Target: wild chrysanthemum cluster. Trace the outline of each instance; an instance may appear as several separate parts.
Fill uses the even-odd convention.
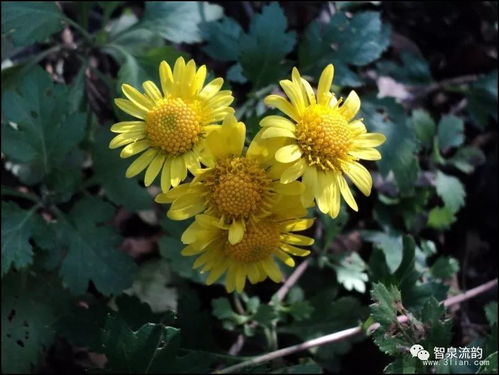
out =
[[[159,203],[171,204],[167,213],[171,220],[184,220],[195,216],[194,222],[184,231],[181,240],[187,246],[181,251],[184,256],[197,256],[193,267],[209,273],[206,282],[212,284],[225,274],[225,285],[228,292],[243,290],[246,282],[257,283],[268,278],[280,283],[282,276],[276,259],[290,267],[296,265],[292,256],[305,257],[311,252],[299,246],[311,246],[315,240],[293,232],[306,230],[313,225],[313,218],[307,218],[307,209],[316,204],[320,211],[334,218],[339,214],[341,197],[357,212],[357,206],[345,176],[365,195],[369,195],[372,187],[371,174],[357,160],[377,160],[382,157],[375,148],[386,140],[382,134],[367,132],[362,120],[355,118],[361,102],[353,90],[344,102],[330,92],[333,76],[333,65],[328,65],[321,74],[316,94],[308,82],[301,77],[297,69],[293,69],[291,80],[283,80],[279,83],[289,99],[276,95],[266,96],[265,103],[280,110],[286,117],[273,115],[263,118],[260,124],[262,128],[245,149],[246,128],[244,123],[238,122],[230,105],[234,99],[230,91],[222,90],[223,78],[217,78],[205,85],[206,69],[204,65],[197,69],[193,59],[186,63],[183,58],[178,58],[172,70],[164,60],[159,66],[161,90],[151,81],[143,83],[144,94],[126,84],[121,87],[127,99],[116,99],[115,103],[121,109],[140,120],[120,122],[112,126],[111,131],[119,133],[110,143],[110,148],[124,147],[119,155],[124,158],[143,153],[127,168],[126,177],[132,177],[145,170],[144,182],[147,187],[160,175],[161,192],[154,200]],[[189,170],[193,177],[186,182]]]

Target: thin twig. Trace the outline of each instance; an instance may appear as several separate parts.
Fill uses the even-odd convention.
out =
[[[276,293],[276,297],[278,301],[282,301],[293,285],[295,284],[305,271],[309,264],[309,259],[307,259],[301,263],[287,279],[284,283],[279,289]]]
[[[421,97],[426,96],[432,92],[446,87],[448,86],[452,86],[464,84],[474,82],[478,79],[478,75],[465,75],[463,76],[459,76],[433,83],[427,86],[423,89],[413,94],[413,96],[409,97],[407,101],[413,101]]]
[[[301,351],[339,341],[340,341],[364,332],[361,327],[353,327],[348,329],[337,332],[307,341],[300,344],[277,350],[225,368],[214,372],[219,374],[228,373],[232,373],[245,367],[252,366]],[[498,280],[496,279],[479,286],[459,295],[451,297],[442,303],[447,307],[458,304],[466,300],[470,299],[491,289],[497,285]],[[376,330],[381,324],[375,323],[368,328],[367,332],[370,333]],[[397,318],[399,323],[405,322],[409,319],[407,315],[402,315]]]

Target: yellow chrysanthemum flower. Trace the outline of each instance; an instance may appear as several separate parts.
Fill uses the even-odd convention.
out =
[[[360,100],[355,91],[351,91],[344,103],[336,99],[330,91],[334,72],[333,65],[329,64],[323,71],[320,77],[316,96],[308,82],[301,77],[297,69],[293,67],[292,80],[281,80],[280,84],[290,101],[278,95],[270,95],[265,98],[266,104],[277,108],[289,117],[289,119],[279,116],[267,116],[260,122],[263,139],[278,138],[286,139],[287,143],[276,151],[275,158],[279,163],[289,163],[281,178],[281,182],[287,183],[301,178],[306,187],[303,197],[305,201],[315,199],[320,212],[327,213],[334,218],[338,215],[340,207],[340,194],[351,208],[357,212],[358,208],[344,175],[348,176],[364,195],[369,196],[372,185],[372,178],[367,169],[358,162],[359,159],[378,160],[382,157],[374,147],[384,144],[385,136],[379,133],[367,133],[363,120],[353,120],[360,107]]]
[[[223,83],[223,78],[217,78],[204,86],[207,71],[205,64],[197,69],[193,59],[186,63],[181,56],[176,60],[173,71],[166,61],[160,62],[159,71],[162,93],[152,81],[147,81],[143,84],[144,94],[127,84],[122,84],[122,91],[128,99],[115,99],[116,105],[125,112],[141,120],[138,121],[127,121],[115,123],[110,130],[120,134],[113,138],[109,145],[112,149],[124,146],[120,154],[123,159],[144,152],[127,168],[126,175],[129,179],[146,169],[144,183],[148,187],[161,172],[161,190],[167,192],[171,186],[175,187],[186,178],[188,170],[192,172],[201,167],[199,162],[203,162],[202,151],[205,136],[213,128],[212,124],[222,121],[227,114],[235,112],[229,105],[235,100],[229,90],[220,90]]]
[[[211,157],[206,156],[205,164],[209,167],[195,172],[195,178],[189,183],[182,184],[166,193],[159,194],[154,200],[159,203],[172,203],[167,216],[174,220],[183,220],[200,213],[204,213],[218,218],[222,226],[229,225],[229,240],[232,245],[242,241],[247,223],[254,223],[271,214],[272,206],[278,197],[278,193],[285,195],[294,195],[297,200],[303,191],[303,185],[298,181],[288,184],[282,184],[279,180],[282,170],[273,160],[273,154],[275,150],[267,148],[260,137],[255,137],[248,149],[245,156],[242,156],[246,130],[244,123],[237,121],[234,115],[228,115],[224,120],[223,124],[210,132],[206,139],[206,150],[210,152]]]
[[[311,228],[314,218],[302,218],[307,213],[298,199],[288,199],[282,196],[279,202],[274,206],[273,214],[257,222],[250,222],[242,241],[236,244],[232,244],[229,239],[229,232],[227,226],[221,225],[218,218],[203,214],[196,216],[196,220],[186,229],[182,236],[182,242],[187,245],[180,253],[185,256],[200,255],[194,263],[193,268],[202,267],[201,272],[210,272],[205,283],[211,285],[226,272],[225,285],[228,292],[243,290],[247,279],[253,284],[263,281],[268,277],[275,282],[282,282],[282,274],[276,262],[276,258],[290,267],[294,267],[295,261],[290,255],[304,257],[311,252],[296,246],[308,246],[313,244],[314,240],[306,236],[290,233]]]

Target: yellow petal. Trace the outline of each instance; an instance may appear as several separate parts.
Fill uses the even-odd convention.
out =
[[[381,155],[379,151],[373,148],[357,148],[353,149],[350,149],[348,153],[352,156],[359,159],[369,160],[373,160],[373,161],[381,159]]]
[[[135,132],[121,133],[114,137],[109,144],[109,148],[114,149],[133,142],[138,141],[144,138],[145,137],[145,133],[140,131],[139,132]]]
[[[316,104],[316,101],[315,94],[309,82],[302,78],[301,77],[301,81],[304,89],[306,93],[306,96],[310,105],[312,105]]]
[[[348,163],[345,172],[351,180],[359,189],[365,196],[369,196],[371,191],[372,185],[372,178],[369,172],[365,167],[360,164],[356,162],[351,162],[353,163]]]
[[[305,250],[288,244],[284,244],[284,243],[280,245],[281,249],[293,255],[302,257],[305,256],[309,255],[311,253],[309,250]]]
[[[271,115],[263,118],[260,122],[260,126],[265,127],[274,127],[283,129],[288,130],[294,132],[295,130],[295,124],[291,121],[290,120],[283,117],[281,116]]]
[[[267,275],[275,282],[281,282],[282,278],[282,275],[279,269],[275,263],[272,258],[269,257],[268,259],[262,261],[261,263]]]
[[[275,127],[269,127],[269,128],[263,130],[262,137],[263,139],[279,137],[296,138],[294,132],[286,129]]]
[[[327,105],[331,97],[330,90],[333,79],[334,73],[334,68],[332,64],[328,64],[322,72],[319,81],[317,92],[317,99],[318,103],[323,105]]]
[[[289,167],[283,171],[283,172],[280,178],[280,182],[286,184],[288,183],[296,180],[303,175],[305,168],[305,163],[302,158]]]
[[[127,158],[131,156],[135,155],[141,152],[150,147],[150,141],[146,139],[142,140],[140,140],[130,144],[124,147],[120,153],[120,157],[123,158]]]
[[[226,288],[227,292],[231,293],[232,292],[235,290],[235,275],[236,277],[235,270],[235,264],[233,263],[229,265],[226,277],[226,282],[225,280]]]
[[[113,124],[110,130],[115,133],[137,132],[143,132],[145,129],[145,123],[142,121],[122,121],[124,122],[120,122]]]
[[[126,169],[126,178],[130,178],[135,176],[144,170],[154,158],[158,152],[156,149],[149,149],[132,162],[130,166]]]
[[[242,222],[235,220],[234,219],[229,228],[229,236],[228,234],[229,242],[233,245],[239,243],[243,238],[245,230],[244,222],[243,224]]]
[[[318,179],[319,189],[316,193],[316,198],[317,206],[322,213],[328,213],[331,207],[332,199],[332,193],[331,186],[334,182],[334,175],[329,172],[325,172],[319,171],[321,172],[317,172]]]
[[[145,119],[145,118],[147,111],[139,107],[132,102],[126,99],[119,98],[115,98],[117,99],[114,99],[116,106],[125,112],[133,116],[141,119]]]
[[[178,186],[187,176],[187,170],[182,156],[178,156],[171,159],[170,169],[171,177],[171,185],[174,187]]]
[[[336,218],[338,216],[340,209],[340,205],[341,201],[340,196],[340,189],[336,177],[334,182],[331,186],[331,208],[329,212],[328,213],[332,218]]]
[[[301,87],[288,80],[281,80],[279,83],[283,90],[290,100],[296,111],[300,117],[303,113],[306,106],[304,96],[303,98]]]
[[[170,203],[184,195],[190,190],[194,187],[193,186],[192,184],[185,183],[177,186],[165,193],[166,200],[167,198],[170,201],[165,203]]]
[[[148,96],[149,98],[155,102],[160,100],[162,97],[161,93],[157,86],[151,81],[147,81],[143,83],[143,87],[145,92]]]
[[[206,281],[206,285],[210,285],[217,281],[227,269],[228,265],[228,263],[227,259],[224,259],[224,260],[215,266],[210,273]]]
[[[245,284],[247,271],[246,273],[246,265],[244,264],[238,264],[236,267],[236,291],[241,292],[243,291]]]
[[[278,95],[269,95],[264,99],[264,103],[269,106],[274,107],[278,109],[289,117],[296,121],[299,121],[299,116],[296,109],[292,104],[282,97]]]
[[[348,205],[355,211],[358,211],[358,207],[349,187],[345,179],[342,175],[337,175],[337,180],[340,192],[343,197]]]
[[[286,232],[295,231],[300,231],[305,230],[309,228],[313,225],[314,221],[314,218],[304,218],[302,219],[297,219],[293,220],[290,222],[286,222],[284,223],[280,226],[283,231],[288,231]]]
[[[292,182],[285,184],[283,184],[279,182],[275,182],[272,186],[275,191],[280,194],[287,196],[298,195],[302,194],[305,188],[305,185],[298,181],[292,181]]]
[[[126,84],[122,84],[121,88],[126,97],[138,107],[142,109],[147,112],[154,106],[154,102],[149,98],[141,93],[136,89],[130,85]]]
[[[204,251],[204,249],[199,250],[201,249],[195,247],[191,245],[187,245],[189,246],[184,247],[181,252],[181,255],[185,256],[189,256],[196,255]]]
[[[171,201],[167,196],[165,193],[159,193],[154,199],[155,202],[160,204],[164,204],[171,203]]]
[[[144,181],[145,186],[150,186],[159,173],[163,165],[166,158],[166,154],[163,152],[159,152],[147,168],[145,176]]]
[[[162,61],[160,64],[159,71],[161,87],[163,92],[164,97],[165,96],[173,91],[173,74],[170,66],[166,61]]]
[[[170,189],[171,185],[171,174],[170,172],[171,168],[170,163],[171,165],[171,159],[167,159],[163,165],[163,168],[161,174],[161,181],[160,179],[161,186],[161,190],[166,193]]]
[[[356,92],[352,90],[345,101],[341,106],[339,109],[339,113],[343,115],[344,118],[348,121],[350,121],[358,112],[360,108],[360,99],[356,93]]]
[[[231,114],[226,116],[221,127],[210,132],[206,139],[206,146],[211,153],[219,160],[223,159],[229,156],[237,156],[241,155],[244,145],[246,130],[244,123],[237,121],[234,115]]]
[[[173,72],[173,77],[174,85],[173,90],[178,94],[180,94],[180,92],[175,90],[180,90],[183,76],[184,76],[185,62],[184,58],[182,56],[178,58],[177,58],[174,65]]]
[[[289,163],[295,161],[301,157],[302,153],[298,145],[294,144],[293,144],[285,146],[276,151],[275,158],[276,160],[282,163]]]
[[[218,93],[223,84],[223,79],[219,77],[220,78],[216,78],[209,83],[203,88],[199,94],[200,99],[207,101]]]
[[[317,175],[317,171],[315,167],[311,167],[307,165],[305,168],[302,179],[302,181],[305,185],[305,190],[303,196],[306,201],[310,201],[318,195],[319,189],[318,179]]]
[[[354,138],[353,143],[356,147],[375,147],[379,146],[385,142],[386,138],[383,134],[379,133],[364,133],[366,134],[361,134]]]
[[[193,87],[193,93],[191,94],[195,95],[198,94],[201,90],[204,84],[206,77],[207,73],[207,69],[205,65],[202,65],[197,71],[194,78]]]
[[[258,267],[257,268],[256,264],[250,263],[246,266],[248,267],[247,270],[249,281],[253,284],[257,283],[258,282],[260,277]]]
[[[285,264],[290,267],[294,267],[295,266],[295,262],[293,258],[286,253],[279,249],[275,249],[277,250],[274,250],[274,254]]]
[[[173,220],[184,220],[189,218],[203,211],[206,206],[204,198],[196,194],[186,194],[175,200],[167,213],[168,217]]]
[[[285,235],[281,235],[281,239],[285,242],[289,244],[296,245],[308,246],[313,245],[314,241],[315,240],[311,238],[306,236],[295,234],[283,234]]]

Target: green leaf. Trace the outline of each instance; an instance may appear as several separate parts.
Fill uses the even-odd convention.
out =
[[[284,374],[322,374],[323,372],[321,366],[311,360],[309,360],[304,363],[301,363],[296,365],[285,367],[271,372],[269,373]]]
[[[232,18],[228,17],[224,17],[221,21],[202,23],[199,25],[203,38],[208,43],[203,47],[203,51],[212,58],[219,61],[236,61],[238,57],[239,45],[239,39],[243,31],[240,25]]]
[[[149,323],[144,325],[138,330],[134,332],[118,317],[113,315],[109,315],[102,335],[102,339],[106,356],[108,360],[107,369],[114,373],[149,373],[168,372],[173,367],[179,346],[179,330],[175,328],[156,324]]]
[[[2,150],[7,156],[19,161],[29,163],[37,169],[42,170],[44,174],[49,173],[52,167],[61,164],[65,159],[66,154],[75,149],[83,137],[85,128],[85,115],[81,113],[74,113],[67,116],[66,106],[68,91],[67,87],[60,85],[54,85],[47,73],[40,68],[32,70],[21,79],[17,88],[17,92],[8,91],[3,94],[2,103],[3,114],[6,120],[18,124],[14,127],[9,125],[2,126],[2,142]]]
[[[1,27],[2,29],[2,35],[7,34],[11,35],[14,42],[17,46],[25,46],[44,41],[52,34],[62,29],[62,19],[63,15],[60,10],[54,2],[29,2],[31,1],[21,2],[7,1],[1,3],[2,17]]]
[[[463,143],[464,139],[464,123],[462,119],[456,116],[452,115],[447,115],[442,117],[438,125],[438,144],[441,152],[443,152],[449,148],[459,146]]]
[[[451,176],[445,174],[440,171],[437,171],[436,182],[436,187],[437,193],[444,202],[446,207],[454,213],[458,211],[464,204],[466,195],[463,184],[455,177]]]
[[[436,125],[429,113],[424,110],[416,110],[412,112],[411,122],[416,135],[423,146],[428,149],[431,149],[433,142],[433,138],[435,134]]]
[[[200,22],[207,22],[219,19],[223,14],[223,9],[220,5],[211,4],[207,2],[158,2],[148,1],[146,3],[145,10],[142,22],[143,26],[160,34],[162,37],[175,43],[194,43],[202,41],[199,26]]]
[[[252,18],[248,34],[243,34],[240,39],[239,62],[241,64],[244,76],[252,82],[254,88],[259,88],[274,83],[288,75],[288,68],[282,62],[287,54],[292,51],[294,45],[296,40],[296,36],[294,32],[286,32],[287,24],[286,18],[281,8],[277,2],[273,2],[262,8],[262,13],[256,15]]]
[[[384,368],[383,373],[388,374],[412,374],[416,373],[416,364],[419,359],[411,357],[399,357]]]
[[[497,121],[497,109],[498,91],[497,87],[498,81],[498,74],[496,70],[480,78],[471,88],[468,94],[466,95],[468,102],[467,108],[474,124],[483,130],[488,124],[491,117]]]
[[[40,359],[42,352],[50,346],[55,336],[56,324],[63,313],[62,309],[69,304],[67,297],[60,289],[59,282],[47,275],[41,274],[35,279],[29,273],[9,273],[2,281],[2,341],[2,373],[32,373],[31,367],[37,365]]]
[[[391,61],[380,61],[377,65],[380,75],[387,75],[393,78],[397,81],[409,85],[424,85],[428,84],[433,80],[428,62],[422,56],[408,52],[401,52],[400,57],[402,64],[397,64]]]
[[[459,271],[459,264],[458,260],[452,257],[448,256],[440,256],[435,262],[430,269],[431,274],[435,277],[444,280],[450,279],[453,275]]]
[[[401,295],[399,290],[393,285],[388,286],[388,287],[381,283],[375,283],[371,292],[371,297],[375,303],[370,305],[371,315],[374,320],[384,326],[388,326],[397,319],[397,312],[396,305],[401,302]]]
[[[212,300],[212,306],[213,310],[212,312],[214,316],[221,320],[228,319],[240,324],[246,321],[242,316],[233,311],[232,307],[228,299],[224,297],[221,297],[216,299]]]
[[[485,358],[484,362],[489,364],[482,364],[477,373],[480,374],[497,374],[498,370],[498,352],[496,351]]]
[[[264,304],[260,304],[256,313],[253,317],[253,319],[263,326],[270,326],[272,323],[277,317],[277,315],[275,309],[271,306]]]
[[[363,66],[379,58],[384,50],[388,47],[390,30],[388,26],[382,24],[378,12],[364,12],[355,14],[350,21],[342,11],[334,14],[329,23],[321,33],[321,26],[318,21],[311,24],[305,32],[304,38],[299,47],[299,63],[305,74],[317,75],[328,63],[334,63],[337,72],[335,83],[341,85],[358,86],[360,82],[354,73],[348,70],[347,65]]]
[[[1,232],[2,244],[1,248],[2,254],[2,262],[1,273],[2,277],[13,267],[18,270],[31,264],[33,260],[33,250],[32,246],[29,242],[30,237],[32,236],[34,227],[40,219],[36,213],[36,209],[24,210],[12,202],[2,202],[2,227]]]
[[[366,118],[365,122],[366,126],[370,132],[378,132],[386,135],[386,141],[379,149],[383,158],[377,163],[382,175],[387,176],[390,171],[393,171],[397,184],[403,194],[408,194],[414,190],[414,185],[419,173],[419,167],[417,155],[417,144],[414,130],[405,116],[404,109],[392,98],[377,98],[372,95],[368,95],[363,98],[361,109],[361,114],[357,117]]]
[[[288,308],[287,312],[292,315],[295,320],[300,321],[310,318],[310,317],[314,310],[313,306],[311,305],[309,301],[305,300],[303,301],[298,301],[291,304]]]
[[[484,153],[479,149],[473,146],[464,146],[466,147],[459,148],[453,156],[452,158],[446,160],[447,162],[466,174],[470,174],[474,171],[476,167],[484,163],[486,159]]]
[[[72,293],[79,295],[86,292],[89,280],[93,282],[98,290],[105,295],[118,294],[123,290],[131,285],[136,266],[131,258],[117,248],[119,237],[109,226],[97,226],[110,220],[114,212],[112,206],[93,197],[86,197],[76,203],[71,211],[65,224],[68,235],[68,252],[61,266],[60,273],[64,282]]]
[[[201,274],[198,269],[193,269],[193,264],[196,257],[183,256],[180,251],[185,247],[180,240],[174,237],[164,236],[159,241],[159,248],[161,256],[167,260],[172,270],[177,274],[184,278],[203,284],[206,278],[206,274]]]
[[[435,207],[429,212],[427,225],[435,229],[440,230],[445,230],[449,228],[456,220],[455,213],[447,207]]]
[[[377,231],[363,231],[362,234],[363,238],[367,241],[372,242],[377,246],[384,252],[387,264],[390,272],[394,272],[399,266],[402,260],[402,251],[403,247],[402,242],[402,236],[396,233],[388,233]]]
[[[129,210],[134,211],[146,209],[150,208],[152,204],[152,199],[144,188],[139,185],[137,178],[125,179],[125,172],[131,161],[119,158],[119,153],[114,150],[109,149],[108,145],[112,137],[112,133],[103,129],[98,129],[95,133],[95,141],[91,147],[91,152],[93,163],[94,173],[93,180],[104,188],[107,197],[116,204],[125,206]]]
[[[486,316],[490,326],[492,326],[497,323],[498,319],[498,306],[497,302],[491,302],[485,306],[485,314]]]
[[[242,84],[246,83],[247,81],[242,72],[242,68],[240,64],[234,64],[228,69],[226,77],[231,81],[234,82]]]
[[[364,293],[366,289],[365,283],[368,281],[368,276],[366,272],[366,265],[360,256],[356,252],[352,252],[349,254],[343,254],[343,255],[338,265],[334,265],[337,275],[337,281],[350,291],[354,289],[360,293]]]

